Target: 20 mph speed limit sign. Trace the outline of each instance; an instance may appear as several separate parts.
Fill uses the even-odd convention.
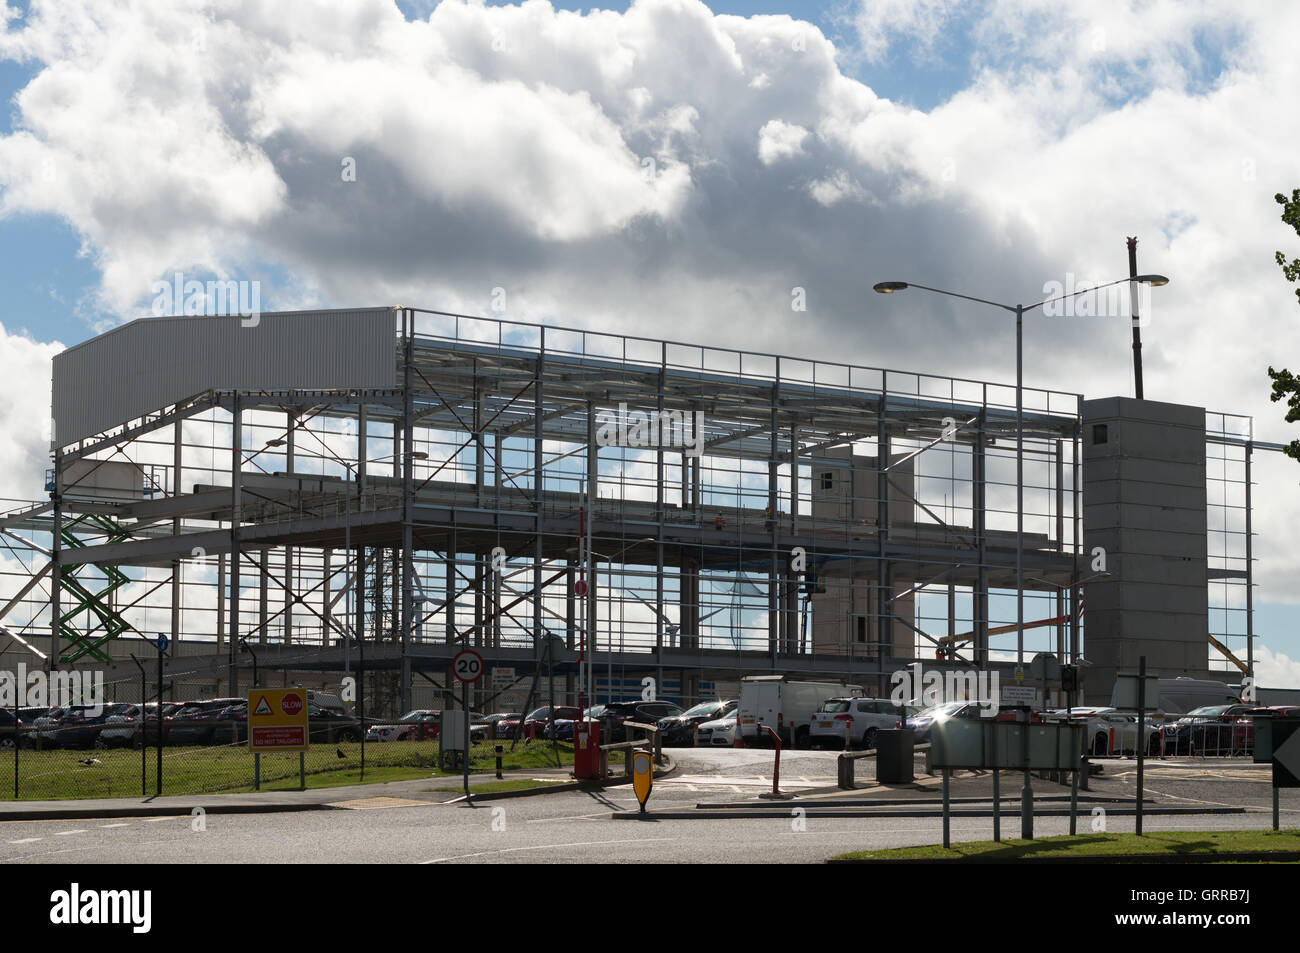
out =
[[[484,663],[482,658],[476,651],[465,649],[454,656],[452,663],[453,672],[456,678],[464,683],[473,683],[480,679],[484,671]]]

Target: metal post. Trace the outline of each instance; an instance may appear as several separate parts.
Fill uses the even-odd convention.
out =
[[[236,652],[240,641],[241,563],[240,545],[242,462],[242,409],[240,399],[237,393],[233,398],[232,413],[232,440],[231,483],[232,507],[230,529],[230,574],[229,622],[227,628],[230,655],[229,686],[232,695],[239,695],[239,676]],[[161,692],[158,699],[161,712]]]
[[[305,779],[305,752],[301,751],[299,752],[300,782],[300,790],[306,790]]]
[[[409,325],[404,321],[405,335],[403,369],[404,379],[403,392],[402,443],[401,472],[402,476],[403,514],[401,581],[401,599],[400,678],[399,695],[403,712],[411,709],[412,678],[409,641],[413,622],[414,577],[413,540],[414,450],[413,435],[414,417],[413,378],[413,333]]]
[[[162,793],[163,765],[163,712],[164,664],[163,651],[159,643],[157,654],[157,684],[158,688],[157,697],[157,714],[158,732],[156,742],[156,796],[161,797]]]
[[[1017,673],[1023,673],[1024,647],[1024,588],[1023,584],[1024,538],[1024,493],[1023,465],[1024,443],[1023,410],[1023,305],[1016,305],[1016,492],[1016,581],[1017,621]],[[1023,732],[1024,764],[1022,795],[1022,839],[1033,839],[1033,793],[1031,775],[1028,769],[1028,717],[1022,713],[1020,719],[1025,725]]]
[[[993,793],[993,838],[996,843],[1001,841],[1001,825],[1000,821],[1001,809],[1000,786],[1000,773],[997,749],[998,731],[998,725],[995,721],[990,728],[991,748],[991,755],[990,759],[994,766],[992,771]]]
[[[943,830],[943,847],[946,849],[950,848],[950,769],[946,767],[942,770]]]
[[[1253,417],[1250,424],[1252,437],[1246,442],[1244,458],[1245,494],[1245,558],[1246,590],[1245,594],[1246,612],[1247,667],[1251,683],[1252,697],[1246,701],[1256,703],[1254,680],[1253,578],[1253,531],[1252,508]]]
[[[140,671],[141,680],[140,723],[141,745],[141,789],[142,797],[147,794],[147,746],[145,742],[145,729],[147,721],[147,713],[145,705],[147,693],[147,674],[143,665],[132,653],[130,657]],[[17,776],[15,772],[15,800],[17,797]],[[161,710],[161,698],[158,706]],[[15,762],[15,771],[18,766]]]
[[[1070,818],[1070,834],[1073,835],[1077,833],[1077,805],[1079,786],[1079,776],[1082,759],[1080,756],[1073,759],[1074,767],[1072,774]]]
[[[1135,397],[1139,400],[1143,400],[1143,380],[1140,327],[1138,307],[1137,281],[1130,281],[1130,288],[1133,360],[1135,379]],[[1130,279],[1136,279],[1137,275],[1136,253],[1137,237],[1127,237],[1127,247]]]
[[[1272,815],[1272,829],[1278,832],[1280,821],[1279,796],[1279,788],[1275,786],[1272,789],[1272,806],[1273,810]]]
[[[1137,836],[1141,836],[1143,832],[1144,757],[1146,748],[1145,729],[1145,695],[1146,655],[1139,656],[1138,693],[1138,717],[1136,746],[1137,750],[1137,794],[1135,832]]]
[[[462,702],[464,729],[463,781],[466,799],[470,797],[469,784],[470,740],[470,729],[469,722],[470,718],[469,697],[470,687],[468,682],[462,682]]]
[[[1022,726],[1022,748],[1023,782],[1021,793],[1021,838],[1027,840],[1033,839],[1033,794],[1029,766],[1028,740],[1029,736],[1028,725],[1028,713],[1022,710],[1018,714],[1017,720]]]

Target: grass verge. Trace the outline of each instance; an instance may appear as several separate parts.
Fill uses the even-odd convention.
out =
[[[18,800],[89,799],[153,795],[157,789],[157,751],[120,750],[21,750],[18,761]],[[162,795],[253,792],[254,788],[254,756],[241,745],[202,747],[163,747]],[[367,743],[364,783],[436,777],[459,777],[462,771],[443,771],[438,768],[437,741]],[[359,743],[346,743],[316,744],[305,755],[305,778],[308,789],[361,783]],[[503,742],[502,770],[511,771],[561,767],[574,763],[571,744],[537,741],[517,744],[512,752],[510,742]],[[299,789],[299,759],[296,752],[261,756],[261,791]],[[495,741],[473,745],[470,763],[471,774],[495,770]],[[0,800],[14,800],[14,764],[11,751],[0,759]],[[611,763],[621,763],[621,756],[611,756]]]
[[[1300,831],[1178,831],[1174,832],[1149,832],[1140,837],[1131,833],[1065,835],[1026,840],[985,841],[957,843],[946,849],[935,845],[878,850],[856,851],[836,856],[833,860],[876,860],[987,861],[1111,857],[1139,859],[1152,856],[1181,857],[1190,860],[1212,860],[1218,854],[1300,852]]]

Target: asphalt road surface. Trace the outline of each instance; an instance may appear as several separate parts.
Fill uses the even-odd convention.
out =
[[[728,750],[677,752],[679,771],[656,782],[647,820],[614,820],[613,813],[635,813],[639,808],[629,787],[615,787],[599,793],[567,792],[471,804],[422,800],[451,795],[413,792],[412,799],[351,799],[336,809],[274,814],[206,815],[201,822],[189,817],[0,822],[0,863],[498,863],[631,862],[642,863],[817,862],[847,850],[934,843],[941,839],[940,817],[818,817],[816,800],[844,798],[834,790],[834,753],[792,752],[781,764],[782,789],[800,794],[798,801],[766,806],[777,816],[719,819],[695,808],[700,802],[752,802],[771,785],[771,752]],[[1159,803],[1186,807],[1251,806],[1245,814],[1149,816],[1145,830],[1270,828],[1267,774],[1243,761],[1154,765],[1147,781]],[[1111,762],[1104,782],[1092,785],[1095,796],[1132,792],[1131,763]],[[992,836],[991,816],[952,819],[954,840],[983,840]],[[1038,836],[1068,832],[1066,817],[1039,817],[1034,828]],[[1283,827],[1300,826],[1300,799],[1284,791]],[[1108,831],[1132,831],[1133,818],[1108,814],[1104,820]],[[1003,813],[1003,836],[1019,836],[1019,818]],[[690,819],[655,819],[655,811],[691,812]],[[1089,831],[1095,822],[1086,806],[1079,819],[1079,831]],[[1004,780],[1003,797],[1018,793],[1019,778]],[[1057,785],[1037,784],[1038,793],[1061,795]],[[982,780],[973,779],[967,789],[977,793]],[[862,795],[895,793],[877,788]]]

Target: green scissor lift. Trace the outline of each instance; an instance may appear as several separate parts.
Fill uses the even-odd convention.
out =
[[[60,657],[60,663],[71,663],[88,656],[104,662],[111,660],[102,647],[131,627],[111,605],[110,596],[128,581],[128,577],[112,565],[81,564],[64,568],[60,576],[60,586],[65,599],[71,602],[71,607],[61,613],[57,627],[66,650]],[[98,538],[107,536],[107,543],[121,542],[132,535],[116,521],[103,515],[85,514],[64,523],[61,534],[62,545],[68,549],[82,548],[87,544],[75,533],[79,528],[96,530],[86,534]],[[89,611],[100,621],[87,632],[79,632],[72,624],[72,620],[85,611]],[[104,575],[106,583],[97,591],[92,591],[80,577],[92,567]]]

